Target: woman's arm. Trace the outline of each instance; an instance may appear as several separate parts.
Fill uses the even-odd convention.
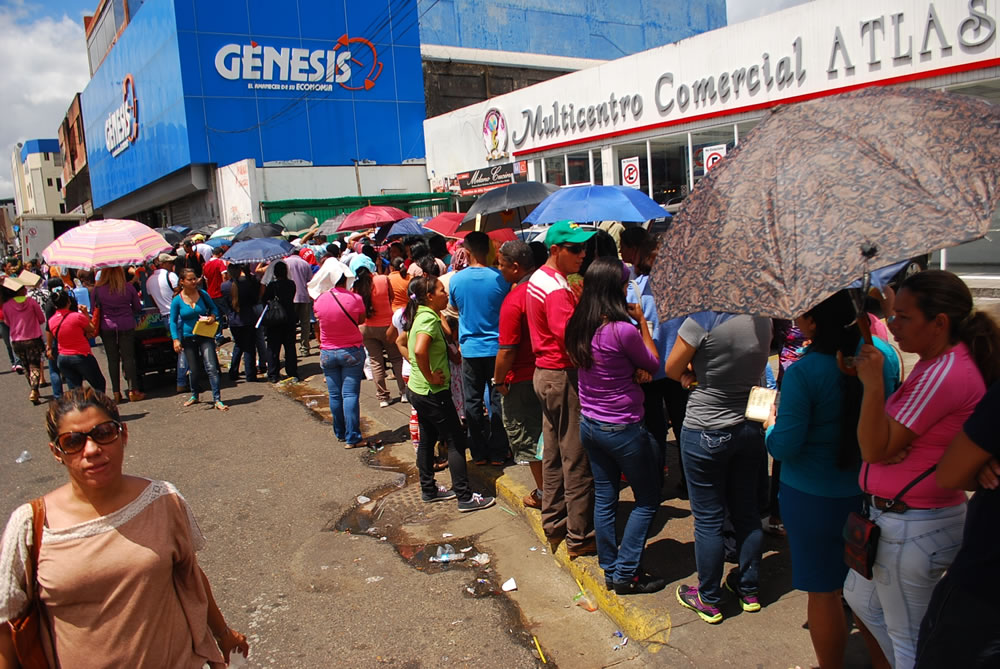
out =
[[[808,373],[797,362],[787,369],[783,379],[780,407],[772,429],[767,430],[766,446],[771,455],[777,460],[787,460],[799,455],[805,443],[811,419],[811,400],[807,383]]]
[[[864,344],[855,360],[855,367],[864,388],[858,428],[858,439],[863,459],[870,463],[880,463],[891,459],[902,452],[916,437],[915,433],[886,414],[883,372],[883,356],[873,345]]]
[[[223,654],[226,664],[229,663],[231,650],[237,649],[246,657],[249,652],[249,646],[244,635],[229,628],[225,621],[224,617],[216,602],[209,581],[199,565],[198,570],[202,580],[207,597],[208,611],[208,624]]]
[[[14,648],[10,626],[6,624],[0,624],[0,669],[17,669],[20,667]]]
[[[682,377],[691,377],[687,385],[694,380],[694,376],[688,369],[689,365],[693,359],[697,349],[686,342],[682,337],[678,336],[670,353],[666,362],[665,371],[667,377],[680,382],[684,385]]]
[[[409,360],[408,343],[408,334],[404,331],[401,332],[397,331],[394,325],[390,325],[389,328],[393,332],[397,333],[395,336],[395,342],[403,357]],[[387,338],[392,338],[392,334],[387,330]]]
[[[952,441],[939,462],[935,474],[936,482],[940,487],[973,491],[979,488],[977,476],[992,457],[990,453],[979,446],[962,430]]]
[[[426,380],[433,385],[444,385],[444,375],[442,370],[431,370],[429,358],[429,354],[432,341],[432,337],[428,334],[422,332],[417,334],[414,349],[414,356],[420,371]]]

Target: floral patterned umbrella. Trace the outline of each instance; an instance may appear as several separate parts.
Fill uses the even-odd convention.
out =
[[[707,310],[793,318],[876,267],[985,236],[1000,199],[1000,108],[980,99],[924,89],[872,88],[776,108],[705,176],[682,205],[664,237],[651,279],[661,319]]]

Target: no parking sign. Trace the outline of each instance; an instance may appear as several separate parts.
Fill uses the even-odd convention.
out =
[[[726,144],[716,145],[703,148],[704,169],[706,173],[712,169],[717,164],[726,156]]]
[[[622,181],[622,185],[640,190],[640,180],[639,157],[621,159]]]

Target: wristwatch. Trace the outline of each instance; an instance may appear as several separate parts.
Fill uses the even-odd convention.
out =
[[[491,378],[490,381],[491,385],[497,386],[497,385],[506,387],[510,385],[509,384],[505,382],[498,383],[495,378]]]

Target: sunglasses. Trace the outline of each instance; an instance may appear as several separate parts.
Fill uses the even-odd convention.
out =
[[[109,444],[119,437],[121,433],[121,424],[113,420],[101,423],[92,428],[89,432],[70,432],[59,434],[55,441],[57,449],[65,455],[70,455],[80,452],[84,447],[88,439],[93,440],[96,444],[103,445]]]
[[[585,251],[585,246],[578,244],[560,244],[559,246],[573,254],[578,255]]]

